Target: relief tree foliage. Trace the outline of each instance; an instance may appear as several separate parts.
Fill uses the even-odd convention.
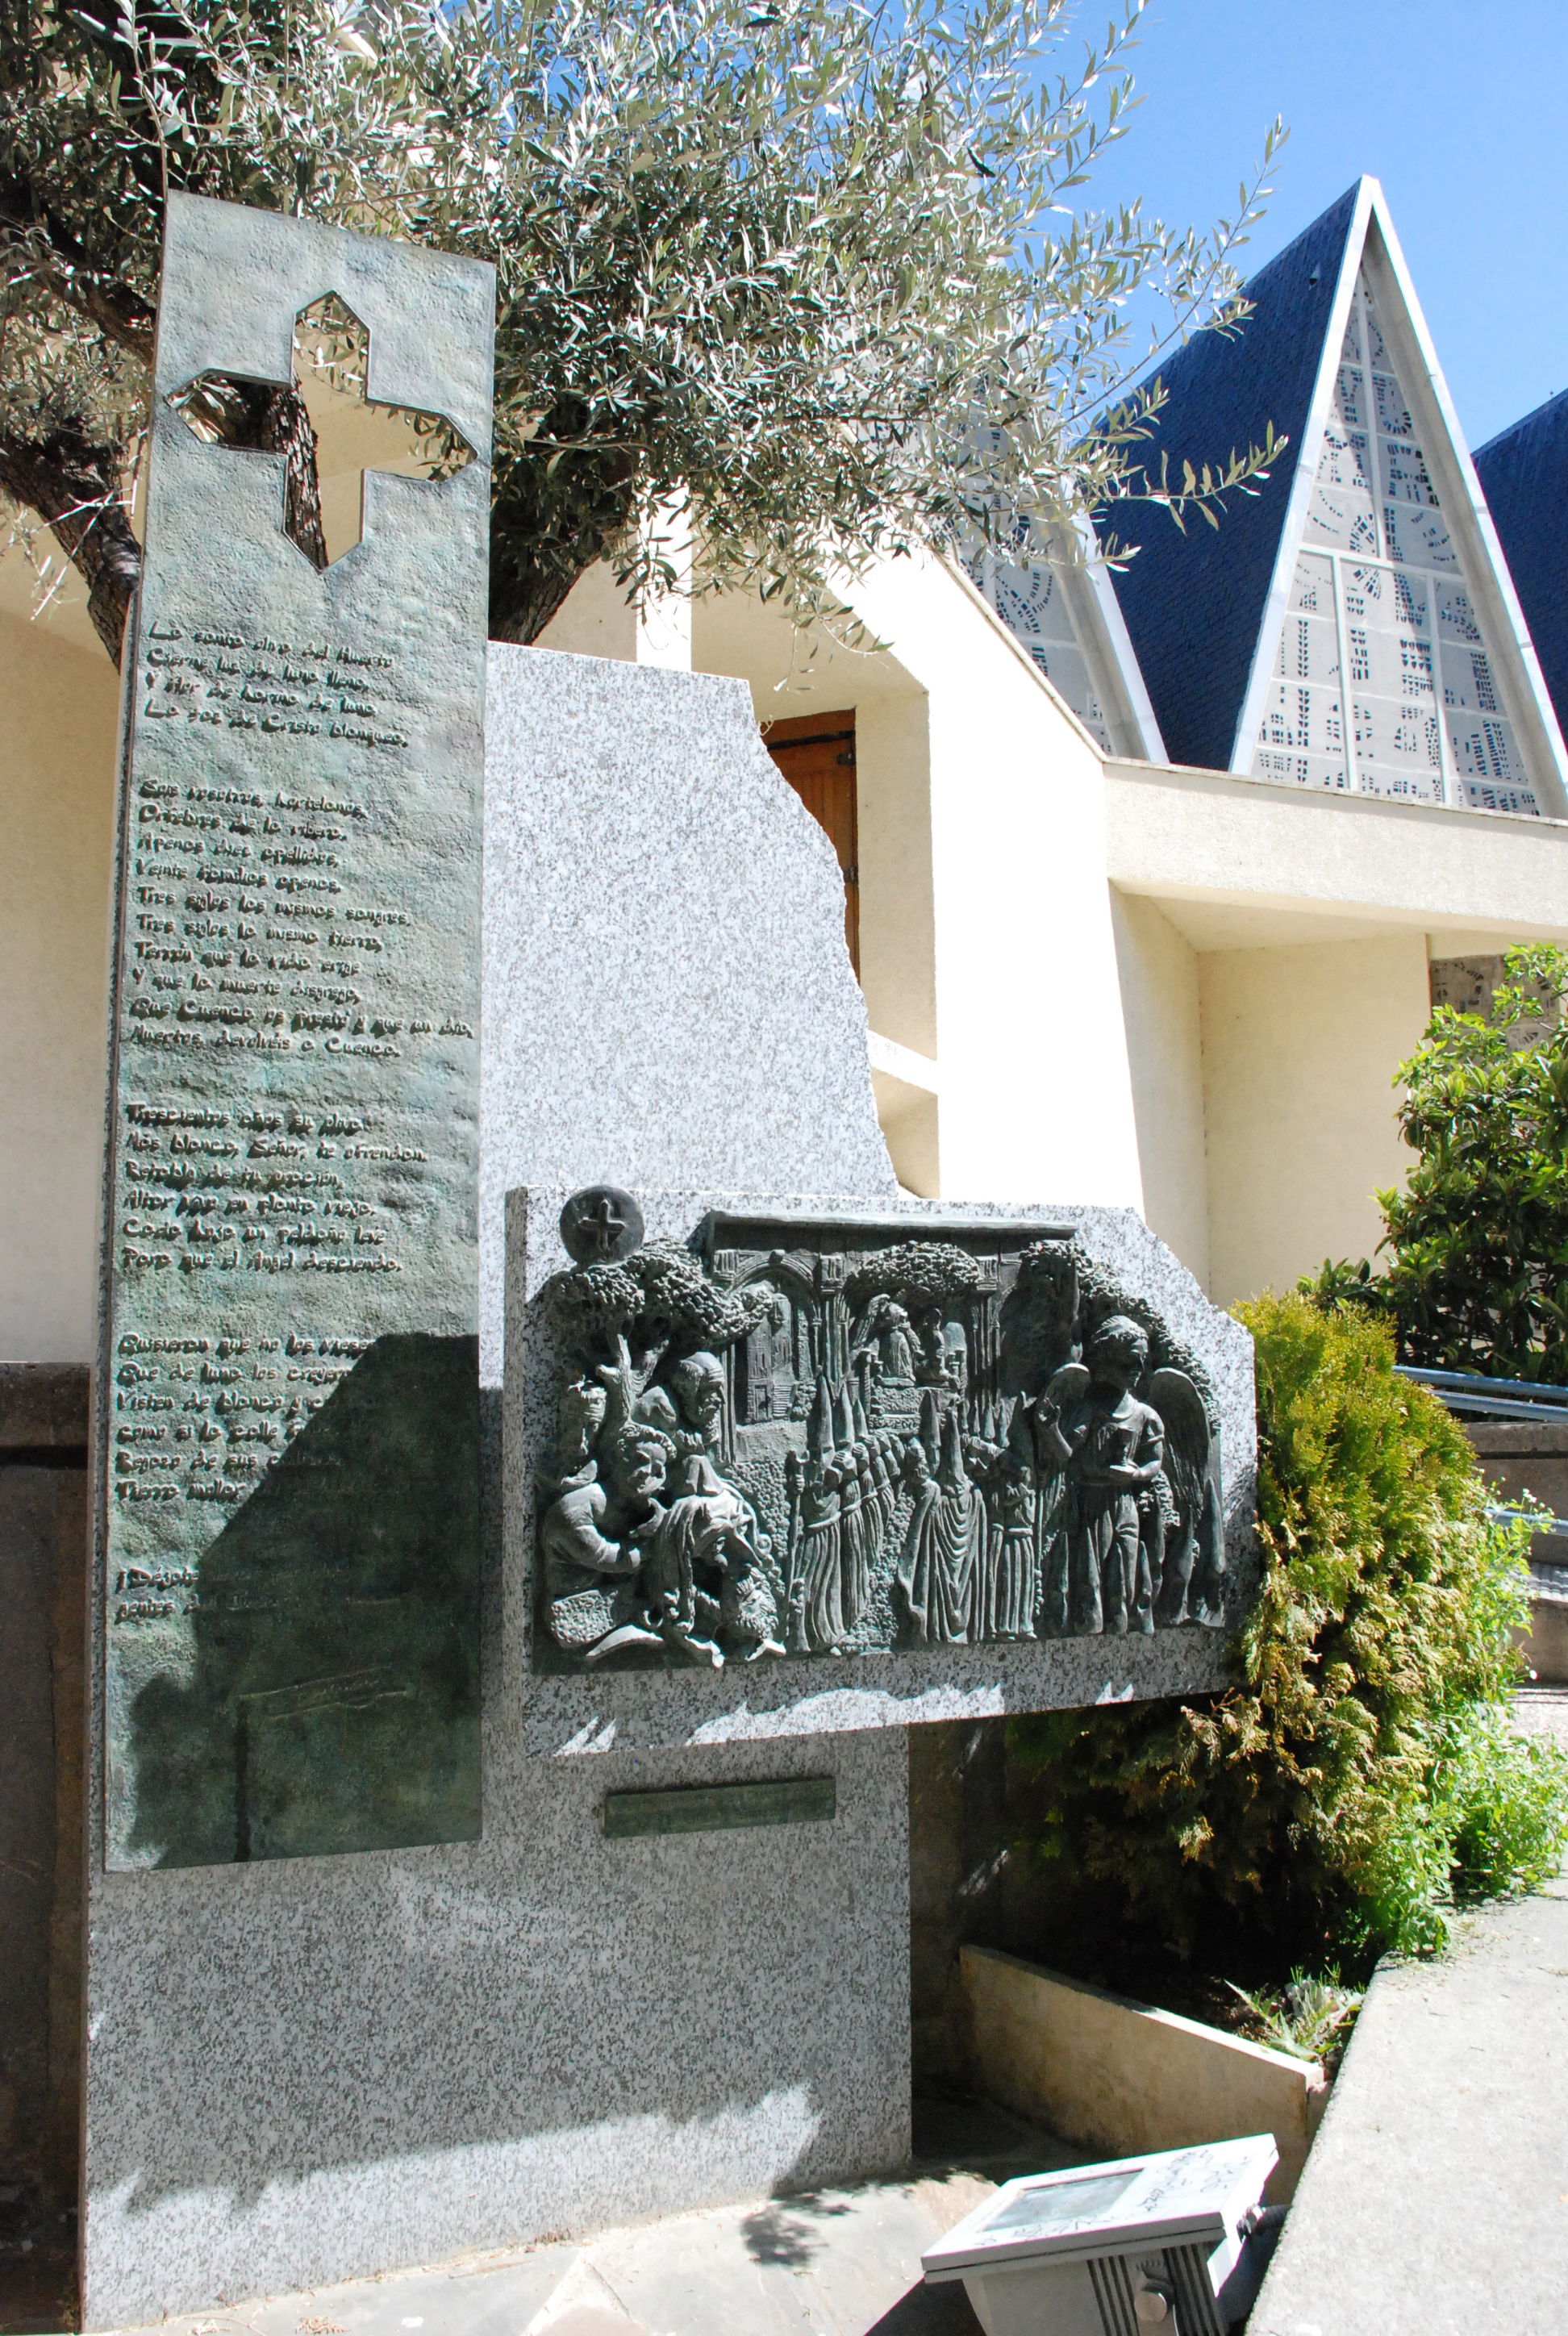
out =
[[[637,594],[674,582],[677,533],[696,522],[699,588],[758,589],[802,620],[840,613],[844,572],[886,552],[947,544],[965,530],[1010,541],[1023,519],[1071,528],[1126,494],[1155,495],[1181,517],[1264,476],[1272,440],[1173,480],[1141,473],[1142,429],[1160,397],[1130,394],[1152,352],[1132,343],[1127,304],[1160,303],[1153,346],[1243,315],[1232,259],[1257,212],[1258,180],[1211,234],[1178,233],[1133,209],[1076,211],[1096,156],[1125,130],[1132,91],[1125,59],[1144,0],[1129,0],[1101,50],[1068,54],[1069,0],[915,0],[897,13],[848,0],[501,0],[468,6],[331,0],[0,0],[0,489],[20,538],[47,571],[39,521],[87,585],[95,625],[114,656],[140,565],[130,501],[147,401],[164,193],[176,188],[493,260],[500,274],[491,632],[503,640],[535,639],[585,569],[605,556]],[[296,389],[237,402],[232,441],[283,453],[293,492],[307,496],[314,442]]]

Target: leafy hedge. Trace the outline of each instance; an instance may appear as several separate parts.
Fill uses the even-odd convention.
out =
[[[1568,1023],[1561,1015],[1568,992],[1568,950],[1539,944],[1507,954],[1505,975],[1485,1015],[1438,1008],[1414,1056],[1398,1068],[1400,1129],[1417,1158],[1405,1187],[1378,1192],[1386,1225],[1387,1270],[1328,1260],[1310,1290],[1325,1304],[1354,1299],[1394,1321],[1402,1359],[1421,1366],[1568,1384]]]
[[[1386,1948],[1425,1951],[1442,1943],[1455,1903],[1531,1887],[1554,1870],[1568,1842],[1568,1756],[1510,1732],[1505,1701],[1522,1669],[1509,1631],[1525,1614],[1523,1534],[1487,1523],[1485,1488],[1462,1432],[1433,1397],[1396,1375],[1389,1328],[1359,1311],[1270,1294],[1237,1310],[1256,1338],[1261,1438],[1259,1508],[1263,1574],[1261,1594],[1235,1650],[1236,1684],[1214,1699],[1106,1708],[1014,1721],[1008,1734],[1014,1757],[1038,1773],[1045,1813],[1036,1852],[1055,1862],[1063,1921],[1105,1919],[1213,1972],[1364,1967]]]

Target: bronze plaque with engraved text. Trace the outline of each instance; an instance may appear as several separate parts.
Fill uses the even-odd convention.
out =
[[[127,723],[119,848],[102,1423],[106,1863],[112,1866],[219,1862],[463,1836],[477,1830],[475,1246],[480,844],[493,277],[482,264],[231,206],[175,196],[167,217],[141,610],[127,651]],[[287,384],[307,362],[346,410],[321,442],[363,469],[360,537],[323,567],[286,530],[282,458],[227,444],[198,426],[204,384]],[[326,306],[369,359],[358,376],[297,328]],[[388,418],[409,417],[408,454],[388,471]]]

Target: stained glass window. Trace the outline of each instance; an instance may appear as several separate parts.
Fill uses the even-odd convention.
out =
[[[1493,665],[1369,287],[1363,275],[1354,295],[1298,561],[1251,767],[1256,777],[1314,787],[1539,815],[1514,725],[1499,706]]]

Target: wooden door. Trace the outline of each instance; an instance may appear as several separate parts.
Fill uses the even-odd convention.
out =
[[[859,888],[855,732],[855,715],[852,709],[781,719],[764,725],[763,737],[774,763],[826,832],[834,848],[845,883],[845,938],[853,967],[859,973]]]

